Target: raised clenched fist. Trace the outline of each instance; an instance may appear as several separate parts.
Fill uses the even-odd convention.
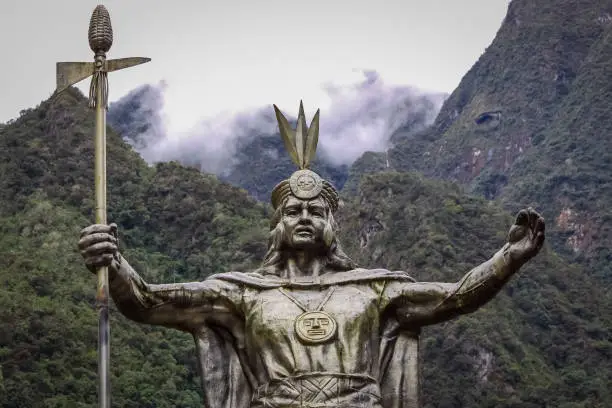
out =
[[[506,250],[512,261],[521,265],[536,255],[540,250],[544,242],[545,236],[545,226],[544,219],[535,211],[531,208],[520,210],[517,216],[515,223],[510,229],[508,236],[508,242]]]

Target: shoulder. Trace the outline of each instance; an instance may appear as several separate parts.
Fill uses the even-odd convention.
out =
[[[362,273],[375,276],[379,276],[384,279],[389,279],[394,280],[392,279],[406,280],[406,279],[414,281],[414,280],[408,271],[398,270],[390,270],[377,268],[375,269],[354,269],[355,273]]]
[[[391,271],[384,269],[363,269],[359,268],[346,271],[334,272],[329,272],[311,280],[305,280],[302,282],[291,282],[276,275],[268,273],[264,269],[246,273],[242,272],[230,272],[218,274],[210,276],[207,280],[216,280],[250,287],[258,289],[268,289],[277,288],[283,286],[297,286],[302,287],[317,286],[321,285],[326,286],[340,284],[348,284],[380,282],[382,283],[390,281],[407,282],[416,282],[406,271]]]
[[[415,282],[415,279],[410,276],[407,271],[392,271],[384,269],[368,269],[358,268],[352,270],[333,273],[334,274],[325,275],[325,280],[330,282],[343,283],[371,282],[376,281],[384,282],[385,281],[394,281]]]
[[[254,272],[229,272],[212,275],[206,279],[209,280],[214,280],[255,287],[263,289],[278,287],[283,283],[281,281],[276,275],[261,274],[259,270]]]

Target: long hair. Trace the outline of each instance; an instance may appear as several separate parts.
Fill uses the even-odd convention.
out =
[[[271,273],[279,276],[286,266],[288,250],[284,247],[285,229],[281,221],[282,215],[282,211],[287,200],[286,198],[278,207],[272,216],[270,225],[271,229],[268,242],[268,250],[264,259],[262,266],[264,273]],[[334,219],[331,209],[327,206],[327,222],[324,228],[323,235],[323,239],[326,253],[323,266],[334,271],[346,271],[354,269],[357,267],[356,263],[343,251],[336,235],[337,228],[337,224]]]

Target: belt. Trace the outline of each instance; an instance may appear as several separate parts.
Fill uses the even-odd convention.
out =
[[[324,408],[331,407],[335,408],[354,407],[382,408],[379,387],[377,381],[371,377],[364,375],[354,375],[339,373],[314,373],[273,380],[259,387],[254,391],[250,408]]]

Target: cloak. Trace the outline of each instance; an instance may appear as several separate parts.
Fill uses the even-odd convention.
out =
[[[214,324],[209,324],[194,334],[197,352],[199,357],[205,408],[250,408],[252,390],[256,387],[255,376],[250,372],[241,339],[244,335],[243,329],[237,325],[232,328],[231,333]],[[419,344],[419,329],[411,330],[401,327],[394,315],[381,322],[381,337],[379,357],[380,373],[379,382],[383,408],[419,408],[419,366],[418,362]],[[270,289],[282,287],[306,288],[382,280],[399,280],[409,282],[416,282],[407,273],[399,271],[357,269],[320,276],[317,280],[289,281],[273,275],[263,275],[255,272],[251,273],[230,272],[211,276],[210,279],[220,279],[258,289]]]

